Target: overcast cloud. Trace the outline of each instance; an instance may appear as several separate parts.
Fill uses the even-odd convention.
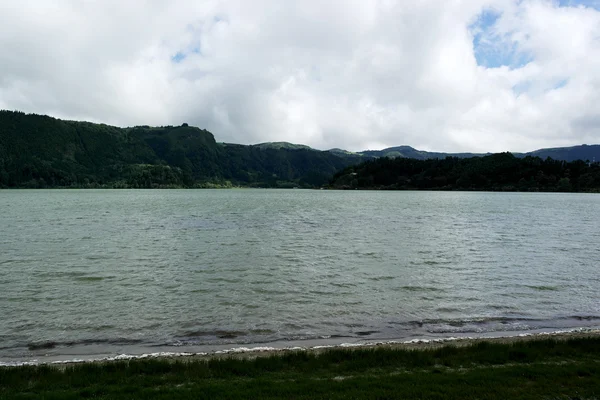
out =
[[[307,144],[320,149],[339,147],[351,150],[373,149],[405,144],[428,151],[524,151],[566,145],[600,143],[600,1],[486,0],[427,0],[415,1],[371,0],[288,1],[278,0],[186,0],[170,1],[0,0],[0,108],[124,126],[180,124],[184,122],[211,130],[219,141],[242,143],[285,141]]]

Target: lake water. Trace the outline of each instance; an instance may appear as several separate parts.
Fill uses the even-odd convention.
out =
[[[586,194],[268,190],[70,190],[0,191],[0,362],[5,364],[35,360],[42,362],[126,354],[212,351],[236,347],[305,345],[469,336],[488,336],[600,327],[600,195]]]

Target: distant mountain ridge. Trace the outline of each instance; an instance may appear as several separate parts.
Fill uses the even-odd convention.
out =
[[[333,148],[325,151],[341,156],[360,156],[366,159],[383,157],[396,158],[409,158],[421,160],[436,159],[443,159],[447,157],[467,158],[488,156],[493,153],[472,153],[468,152],[456,153],[434,152],[419,150],[407,145],[401,145],[387,148],[380,150],[366,150],[357,152],[353,152],[338,148]],[[565,161],[573,161],[577,160],[588,161],[600,160],[600,145],[588,145],[584,144],[568,147],[548,148],[540,149],[525,153],[511,152],[515,156],[521,158],[528,156],[538,157],[545,159],[549,157],[556,160]],[[268,148],[281,149],[306,149],[317,150],[305,145],[286,142],[267,142],[250,146],[256,146],[264,149]]]
[[[486,154],[474,153],[454,153],[432,152],[418,150],[410,146],[403,145],[401,146],[392,147],[381,150],[367,150],[357,153],[362,155],[376,158],[380,157],[401,158],[408,158],[424,160],[426,159],[445,158],[449,156],[461,158],[468,158],[487,155]]]
[[[512,153],[518,157],[523,157],[528,156],[539,157],[543,159],[550,158],[563,161],[574,161],[578,160],[589,161],[600,161],[600,145],[590,145],[584,144],[582,145],[567,147],[551,148],[541,149],[526,153],[521,154],[519,153]]]
[[[356,154],[372,158],[384,157],[395,158],[409,158],[422,160],[435,159],[443,159],[447,157],[467,158],[488,156],[493,153],[455,153],[433,152],[418,150],[410,146],[404,145],[378,150],[367,150],[354,153],[339,149],[332,149],[328,151],[338,154]],[[516,157],[523,158],[527,156],[539,157],[545,159],[549,157],[556,160],[565,161],[573,161],[577,160],[588,161],[600,160],[600,145],[588,145],[584,144],[569,147],[549,148],[541,149],[525,153],[512,152]]]

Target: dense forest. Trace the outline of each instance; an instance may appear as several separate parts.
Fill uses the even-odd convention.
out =
[[[358,165],[348,167],[334,175],[329,187],[341,189],[378,189],[401,190],[474,190],[497,191],[533,191],[600,192],[600,164],[579,160],[570,162],[529,156],[520,158],[510,153],[499,153],[487,156],[461,159],[457,157],[423,160],[400,158],[391,159],[386,157],[368,161]]]
[[[208,187],[224,187],[236,185],[255,187],[317,187],[326,184],[335,172],[349,165],[357,163],[365,159],[358,155],[343,156],[302,146],[288,146],[280,143],[251,146],[217,143],[210,132],[184,124],[180,126],[119,128],[102,124],[59,120],[51,117],[10,111],[0,111],[0,187],[8,188],[85,187],[135,188]]]

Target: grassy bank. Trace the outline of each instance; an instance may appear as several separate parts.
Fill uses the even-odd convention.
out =
[[[257,358],[167,359],[150,359],[119,362],[78,364],[65,367],[47,366],[0,368],[0,399],[64,399],[91,398],[111,399],[150,398],[162,399],[177,398],[293,398],[304,399],[321,398],[348,399],[352,398],[497,399],[600,399],[600,337],[563,339],[546,339],[502,343],[482,341],[466,346],[449,346],[420,349],[399,349],[384,347],[351,350],[337,349],[320,352],[291,352]]]

